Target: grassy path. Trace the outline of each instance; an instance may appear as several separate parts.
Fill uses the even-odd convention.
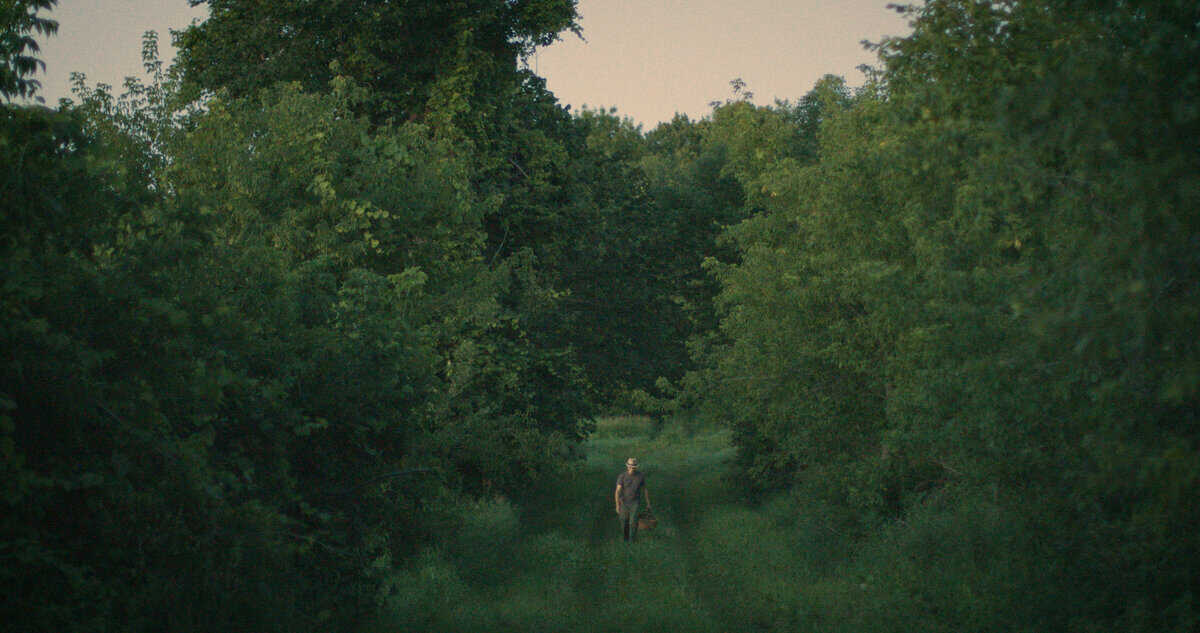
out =
[[[772,623],[746,617],[737,575],[740,537],[720,524],[725,512],[738,511],[725,476],[732,453],[726,434],[711,431],[688,437],[670,433],[655,435],[643,420],[619,418],[604,420],[586,447],[586,459],[575,473],[539,494],[539,505],[526,507],[519,518],[513,508],[502,501],[479,507],[476,527],[469,526],[455,542],[420,559],[408,575],[398,579],[390,599],[394,616],[381,630],[477,631],[688,631],[705,632],[764,630]],[[660,522],[657,530],[642,533],[635,544],[622,543],[611,499],[615,478],[627,456],[637,455],[648,477],[652,502]]]
[[[730,475],[733,450],[725,433],[713,431],[687,436],[669,430],[655,435],[644,421],[609,418],[585,446],[586,457],[571,474],[552,482],[519,509],[502,499],[463,508],[467,525],[400,571],[381,565],[390,583],[383,597],[385,616],[370,632],[623,632],[634,631],[676,633],[809,632],[838,633],[932,631],[936,632],[1029,630],[1007,625],[1009,614],[1023,607],[1011,597],[1014,578],[1025,583],[1042,571],[1009,552],[1010,523],[995,507],[982,502],[964,506],[948,519],[939,507],[857,539],[845,533],[837,505],[823,504],[815,494],[781,493],[752,506],[740,500]],[[631,454],[642,462],[660,526],[631,545],[621,541],[611,499],[616,477]]]

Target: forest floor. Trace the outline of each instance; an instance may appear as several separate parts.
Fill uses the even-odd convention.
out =
[[[714,631],[791,630],[802,621],[811,622],[791,595],[798,566],[811,568],[810,561],[798,560],[787,529],[777,529],[767,508],[751,508],[740,501],[728,472],[733,454],[727,432],[714,430],[686,433],[675,429],[656,433],[648,420],[636,418],[604,418],[585,447],[586,458],[574,471],[518,510],[503,500],[478,506],[474,521],[454,542],[427,552],[393,585],[382,630],[471,631]],[[615,479],[628,455],[640,458],[659,527],[642,533],[633,544],[622,542],[612,500]]]

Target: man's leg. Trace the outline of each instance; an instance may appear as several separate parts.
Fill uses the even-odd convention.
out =
[[[633,541],[636,539],[637,529],[637,519],[639,508],[639,504],[637,503],[626,504],[626,510],[628,514],[626,521],[626,541]]]

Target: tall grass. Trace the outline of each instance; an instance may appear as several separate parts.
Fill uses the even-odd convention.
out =
[[[714,473],[729,453],[726,438],[718,434],[684,445],[658,430],[647,418],[625,417],[601,420],[587,448],[587,458],[571,475],[547,484],[525,499],[520,509],[503,499],[464,505],[459,530],[394,574],[380,600],[382,616],[372,630],[483,631],[575,631],[648,630],[715,632],[720,630],[705,608],[693,582],[688,549],[672,516],[673,492],[684,473],[706,468]],[[634,544],[622,543],[611,497],[615,479],[629,455],[637,455],[649,476],[653,505],[662,522],[654,532],[644,532]]]
[[[1070,631],[1073,623],[1055,617],[1057,604],[1071,597],[1036,592],[1064,561],[1050,546],[1028,536],[1037,533],[988,499],[948,494],[934,498],[905,517],[860,536],[846,530],[842,514],[798,489],[750,504],[728,466],[732,456],[727,434],[716,429],[685,433],[670,427],[659,429],[640,417],[602,420],[587,447],[587,459],[570,475],[546,485],[519,506],[502,499],[463,505],[460,529],[395,573],[380,599],[382,616],[373,631],[591,631],[646,630],[693,632],[760,631],[864,632],[955,631]],[[659,526],[632,545],[621,542],[612,503],[612,486],[625,458],[636,454],[646,471]]]

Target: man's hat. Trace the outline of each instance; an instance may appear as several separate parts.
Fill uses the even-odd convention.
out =
[[[638,461],[635,457],[631,457],[627,459],[626,464],[628,466],[636,466],[638,465]]]

